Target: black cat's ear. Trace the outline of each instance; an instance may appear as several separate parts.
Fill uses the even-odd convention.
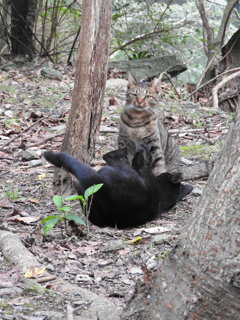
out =
[[[138,84],[137,80],[136,79],[131,72],[128,72],[128,87],[134,86]]]
[[[157,93],[159,93],[161,89],[161,80],[157,78],[154,78],[149,84],[149,86],[153,88]]]

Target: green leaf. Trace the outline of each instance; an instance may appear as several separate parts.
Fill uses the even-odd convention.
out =
[[[44,223],[49,220],[53,219],[57,217],[57,215],[51,215],[53,216],[49,216],[41,220],[39,223]]]
[[[62,196],[58,195],[54,195],[52,199],[56,207],[59,208],[62,206]]]
[[[76,222],[74,223],[85,225],[85,223],[83,219],[76,215],[72,214],[68,214],[64,217],[67,219]]]
[[[83,200],[84,199],[82,195],[70,195],[70,196],[65,198],[65,200],[69,201],[76,200]]]
[[[44,226],[43,229],[44,234],[48,234],[51,229],[58,223],[59,219],[56,215],[55,217],[50,220],[47,221]]]
[[[88,197],[93,194],[97,192],[103,185],[104,184],[98,184],[96,185],[90,186],[90,187],[86,189],[84,193],[84,198],[86,202],[88,198]]]
[[[62,206],[64,207],[60,207],[59,210],[60,211],[68,212],[72,209],[68,206]]]

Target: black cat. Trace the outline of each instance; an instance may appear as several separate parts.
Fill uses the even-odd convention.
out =
[[[131,166],[121,161],[128,153],[127,147],[107,153],[102,157],[108,164],[97,172],[88,165],[72,157],[66,153],[48,151],[43,154],[46,160],[58,167],[62,167],[73,174],[79,181],[77,193],[83,194],[86,189],[95,184],[103,183],[103,187],[98,192],[94,194],[90,210],[89,219],[92,223],[100,227],[110,226],[120,228],[129,228],[139,226],[160,216],[160,214],[165,212],[172,208],[175,204],[192,191],[193,187],[190,185],[185,185],[181,183],[181,173],[174,174],[164,173],[157,177],[152,174],[151,157],[150,153],[146,146],[142,144],[138,146]]]

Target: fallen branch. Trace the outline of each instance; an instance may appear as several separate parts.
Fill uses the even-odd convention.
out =
[[[20,271],[24,273],[33,267],[40,267],[41,265],[37,260],[35,256],[26,248],[18,237],[14,234],[10,232],[2,230],[0,230],[0,247],[4,257],[9,261],[17,266],[20,270]]]
[[[38,283],[48,282],[56,279],[56,276],[54,275],[51,275],[43,277],[39,278],[37,278],[34,280]]]
[[[226,130],[230,129],[228,127],[210,128],[202,127],[204,128],[188,129],[169,129],[168,132],[172,134],[189,133],[199,132],[203,132],[216,131],[216,129],[221,130]]]
[[[220,88],[229,81],[239,76],[240,76],[240,71],[239,71],[237,72],[236,72],[228,76],[218,83],[212,90],[213,105],[213,109],[218,109],[218,98],[217,93]]]
[[[234,72],[240,70],[239,66],[238,68],[235,68],[227,70],[211,79],[208,81],[204,83],[198,87],[193,91],[186,97],[185,96],[184,101],[188,100],[190,97],[200,90],[200,89],[208,84],[209,84],[220,77],[221,77],[226,74],[230,72]]]

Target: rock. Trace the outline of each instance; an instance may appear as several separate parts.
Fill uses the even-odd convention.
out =
[[[43,165],[43,159],[39,159],[37,160],[33,160],[29,161],[29,167],[35,167]]]
[[[31,279],[25,279],[23,283],[24,287],[24,292],[31,292],[37,294],[35,293],[39,294],[43,294],[48,289],[46,289],[38,283],[35,281]]]
[[[28,161],[36,159],[40,159],[39,158],[38,154],[32,151],[27,150],[23,150],[21,154],[22,161]]]
[[[59,133],[64,133],[66,129],[66,124],[61,124],[57,126],[54,126],[51,128],[50,129],[51,132],[55,132],[61,134]]]
[[[60,82],[63,78],[63,77],[62,73],[57,70],[54,69],[49,67],[45,67],[40,70],[41,75],[47,78],[53,79],[56,80],[60,80]]]
[[[93,280],[89,275],[83,274],[77,274],[75,278],[75,281],[78,282],[92,282]]]
[[[159,234],[155,236],[152,239],[152,243],[156,245],[159,245],[169,241],[170,239],[171,241],[172,235],[170,234]]]
[[[83,304],[84,307],[79,309],[78,314],[73,318],[76,320],[95,320],[99,319],[110,320],[119,320],[120,309],[115,306],[110,300],[106,298],[102,295],[98,295],[86,289],[63,282],[60,284],[59,282],[57,288],[60,288],[61,294],[67,294],[73,297],[76,297],[76,301],[81,299],[81,305],[85,300],[85,305]],[[57,318],[60,320],[66,319],[66,315],[63,314],[62,318]]]
[[[175,55],[168,55],[170,56],[157,57],[145,59],[139,59],[129,60],[123,61],[109,62],[108,67],[110,69],[118,69],[127,73],[129,71],[133,73],[137,80],[146,80],[154,78],[152,77],[157,77],[164,71],[169,73],[173,77],[188,69]]]
[[[125,246],[124,242],[122,241],[124,240],[112,240],[114,241],[109,241],[105,247],[104,246],[103,252],[106,252],[117,251],[124,248]]]
[[[126,79],[116,78],[111,78],[113,79],[108,79],[106,82],[106,89],[124,88],[122,89],[126,90],[127,88],[128,81]]]
[[[202,189],[196,188],[194,188],[192,192],[192,195],[197,196],[201,196],[202,194]]]
[[[10,110],[6,110],[4,113],[4,115],[10,118],[14,117],[13,116],[13,112]]]
[[[55,271],[55,267],[51,264],[50,263],[46,265],[46,269],[47,271],[54,272]]]
[[[154,256],[153,256],[147,260],[146,265],[148,270],[151,270],[157,267],[158,263],[157,258]]]

